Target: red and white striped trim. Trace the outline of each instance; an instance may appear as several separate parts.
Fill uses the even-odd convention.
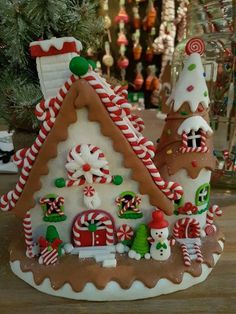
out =
[[[190,266],[191,264],[191,260],[190,256],[188,252],[187,246],[185,244],[181,244],[181,250],[183,255],[184,263],[185,266]]]
[[[180,239],[183,238],[189,238],[188,234],[188,230],[190,225],[194,232],[191,238],[196,238],[200,237],[200,232],[201,230],[199,222],[196,219],[187,217],[188,218],[183,218],[178,220],[175,224],[173,230],[173,236]]]
[[[119,214],[122,215],[129,209],[133,210],[135,212],[140,212],[139,208],[137,207],[140,205],[141,201],[141,197],[137,195],[133,197],[131,198],[133,199],[128,200],[124,197],[117,197],[115,201],[117,205],[121,207],[119,211]],[[121,205],[125,204],[124,205],[124,206]]]
[[[46,247],[41,253],[39,260],[40,265],[41,263],[45,265],[49,265],[54,264],[57,262],[58,258],[58,253],[56,249],[52,249],[50,252],[48,249],[48,247]]]
[[[4,211],[8,211],[15,207],[18,200],[21,195],[35,160],[47,136],[51,130],[55,122],[55,119],[60,109],[50,110],[51,117],[46,113],[47,118],[43,123],[36,139],[32,146],[30,148],[21,150],[15,154],[14,160],[19,167],[22,167],[21,174],[19,179],[14,190],[9,191],[7,194],[3,195],[0,199],[0,209]],[[56,106],[54,102],[55,109],[59,105],[61,105],[72,84],[75,82],[78,77],[73,74],[65,83],[59,91],[55,99]],[[47,101],[47,105],[43,104],[46,110],[49,105],[50,101]],[[39,109],[38,116],[44,115],[43,114],[41,109]]]
[[[97,221],[96,225],[98,230],[99,229],[106,229],[106,245],[110,245],[114,244],[114,225],[112,219],[112,217],[107,213],[100,210],[86,210],[88,211],[82,213],[78,215],[73,225],[72,230],[74,244],[77,246],[81,246],[80,237],[80,231],[83,230],[87,230],[87,225],[88,227],[90,222],[95,223],[93,222]]]
[[[206,145],[206,138],[207,138],[206,134],[207,133],[202,130],[201,131],[201,146],[199,147],[188,147],[188,137],[186,132],[183,132],[182,135],[182,146],[180,148],[180,152],[183,153],[188,153],[193,152],[200,153],[204,153],[208,152],[209,149],[208,148]]]
[[[24,236],[26,247],[26,255],[28,258],[32,258],[36,255],[33,250],[34,243],[33,238],[32,225],[31,220],[31,216],[30,211],[27,211],[27,212],[24,219],[23,220]]]
[[[166,182],[161,176],[158,170],[153,163],[151,159],[155,150],[150,149],[150,143],[143,146],[144,142],[143,138],[140,140],[127,123],[127,120],[124,119],[125,113],[118,105],[116,101],[112,94],[113,92],[108,85],[104,84],[102,80],[98,78],[95,72],[91,71],[82,77],[91,85],[98,95],[106,108],[113,122],[116,124],[132,147],[137,156],[141,159],[144,165],[145,165],[153,179],[153,180],[158,187],[169,199],[174,200],[179,199],[183,193],[183,188],[176,183],[172,182]],[[140,148],[140,143],[142,145]],[[128,121],[131,122],[131,120]],[[146,149],[143,148],[146,147]]]
[[[219,206],[218,205],[214,205],[210,207],[207,213],[206,222],[207,224],[211,224],[212,225],[214,221],[214,215],[218,216],[222,216],[222,212],[223,213]]]
[[[61,207],[64,203],[64,198],[61,196],[57,197],[53,200],[53,201],[48,198],[44,198],[44,197],[39,200],[40,205],[48,205],[49,207],[45,214],[47,216],[51,215],[53,211],[57,212],[60,216],[64,215],[64,213],[61,209]]]
[[[57,115],[59,111],[63,101],[71,86],[78,78],[77,76],[73,75],[71,75],[71,76],[60,89],[56,97],[54,98],[50,98],[46,100],[42,100],[39,104],[36,105],[35,114],[38,119],[38,120],[43,121],[47,120],[51,118],[55,118]]]
[[[207,236],[208,235],[213,234],[217,229],[213,222],[214,222],[214,215],[218,216],[222,216],[223,212],[222,211],[219,207],[218,205],[214,205],[210,207],[207,213],[206,220],[206,225],[204,229]]]
[[[203,257],[200,247],[196,242],[194,245],[195,254],[197,255],[196,261],[197,259],[197,262],[202,263],[203,263]]]

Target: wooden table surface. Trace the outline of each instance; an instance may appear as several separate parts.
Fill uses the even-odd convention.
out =
[[[18,278],[10,271],[9,262],[8,245],[13,235],[21,226],[20,221],[15,218],[11,213],[0,213],[0,314],[18,313],[20,314],[33,313],[52,314],[56,313],[77,314],[107,314],[120,313],[124,314],[135,313],[141,313],[145,314],[154,313],[221,313],[225,314],[232,313],[236,313],[236,203],[236,191],[224,190],[213,190],[212,195],[212,202],[221,206],[224,210],[224,214],[217,222],[224,232],[226,237],[225,249],[218,263],[206,281],[189,289],[172,294],[144,300],[117,302],[93,302],[77,301],[54,297],[46,295],[34,289]],[[8,191],[13,187],[16,180],[16,175],[0,175],[0,195]],[[145,132],[153,134],[154,141],[160,133],[160,122],[157,128],[155,115],[149,112],[147,128],[153,132]],[[152,131],[156,129],[156,134]]]

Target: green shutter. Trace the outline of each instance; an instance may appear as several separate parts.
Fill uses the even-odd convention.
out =
[[[195,204],[198,206],[206,204],[209,202],[210,188],[210,187],[209,183],[206,183],[202,185],[197,189],[196,193]],[[207,192],[207,193],[203,200],[200,199],[201,196],[200,195],[206,188]]]

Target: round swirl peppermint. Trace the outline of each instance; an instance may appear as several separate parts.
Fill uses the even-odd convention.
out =
[[[193,53],[199,53],[201,56],[204,53],[205,49],[205,45],[204,41],[200,38],[191,38],[187,43],[185,49],[186,54],[189,55]]]

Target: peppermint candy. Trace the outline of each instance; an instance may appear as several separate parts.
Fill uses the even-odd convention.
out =
[[[195,37],[195,38],[190,39],[187,43],[185,47],[185,51],[187,55],[191,55],[193,53],[199,53],[201,56],[204,53],[205,49],[205,45],[204,41],[200,38]]]
[[[134,233],[133,229],[128,225],[126,224],[124,224],[118,228],[117,232],[117,236],[118,240],[122,241],[127,240],[131,240],[132,236],[133,238]]]

